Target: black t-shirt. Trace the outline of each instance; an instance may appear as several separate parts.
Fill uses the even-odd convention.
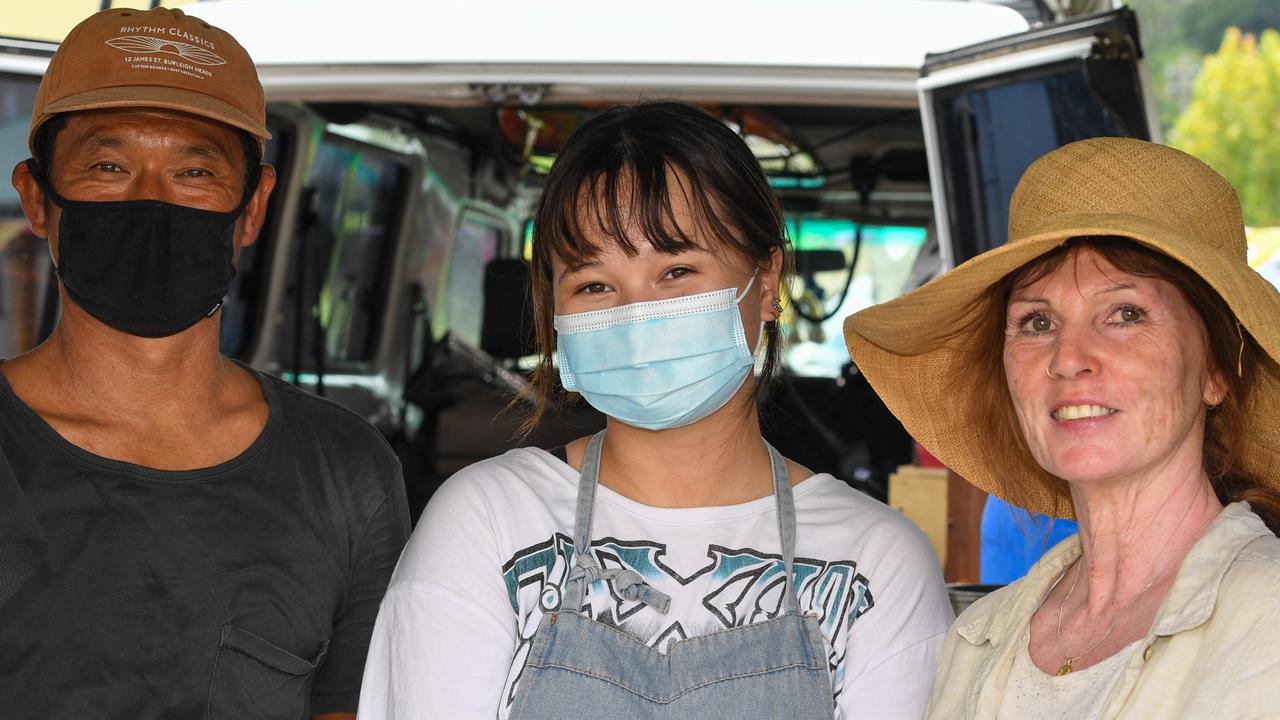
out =
[[[0,608],[0,717],[18,718],[303,718],[309,713],[355,711],[371,631],[381,598],[409,531],[400,466],[380,434],[355,414],[273,378],[258,375],[270,411],[264,430],[246,451],[224,464],[196,471],[160,471],[99,457],[67,442],[18,398],[0,374],[0,447],[48,543],[45,558]]]

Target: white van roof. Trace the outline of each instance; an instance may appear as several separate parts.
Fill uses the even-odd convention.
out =
[[[618,99],[661,93],[727,101],[736,99],[837,100],[831,94],[893,97],[896,104],[915,104],[914,82],[926,53],[943,51],[1027,30],[1026,20],[1011,8],[983,3],[934,0],[643,0],[636,2],[549,0],[518,5],[502,0],[216,0],[188,8],[196,15],[231,32],[255,58],[270,98],[289,98],[463,103],[476,98],[476,85],[546,85],[548,97]]]

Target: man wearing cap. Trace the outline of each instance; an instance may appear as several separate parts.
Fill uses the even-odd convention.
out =
[[[0,712],[6,718],[265,718],[352,717],[375,613],[409,529],[398,462],[379,434],[358,416],[219,355],[219,312],[240,249],[255,241],[276,176],[261,160],[267,133],[262,90],[250,58],[230,35],[178,10],[114,10],[91,16],[72,31],[52,59],[37,96],[29,141],[34,158],[18,165],[11,176],[34,232],[48,239],[60,281],[62,317],[44,345],[0,365],[0,449],[20,487],[28,551],[20,574],[0,572],[7,598],[0,607]]]

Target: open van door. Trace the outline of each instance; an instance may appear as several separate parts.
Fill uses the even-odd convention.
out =
[[[1095,136],[1125,136],[1158,140],[1158,129],[1134,12],[1124,9],[1044,26],[948,52],[927,55],[917,85],[928,162],[941,268],[942,272],[1006,241],[1009,203],[1014,188],[1028,166],[1041,155],[1073,141]],[[985,495],[953,474],[948,480],[946,577],[951,581],[976,582],[979,576],[979,544]]]
[[[1006,241],[1009,198],[1025,169],[1038,157],[1065,144],[1093,136],[1126,136],[1156,140],[1159,130],[1145,70],[1136,17],[1131,10],[1123,9],[1040,27],[1021,33],[927,57],[917,84],[930,172],[942,271]]]

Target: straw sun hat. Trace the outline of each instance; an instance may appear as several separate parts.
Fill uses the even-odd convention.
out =
[[[1011,196],[1008,242],[967,262],[913,292],[850,316],[844,324],[845,339],[854,362],[911,435],[944,463],[982,490],[1004,497],[1006,487],[1017,487],[1022,504],[1031,510],[1068,518],[1074,515],[1066,486],[1043,470],[1024,448],[990,448],[990,428],[979,427],[974,409],[980,388],[973,378],[971,345],[979,319],[1004,310],[982,301],[989,288],[1010,273],[1074,237],[1098,235],[1123,236],[1186,265],[1217,291],[1266,357],[1255,376],[1240,464],[1272,487],[1280,487],[1280,293],[1247,265],[1245,237],[1238,197],[1228,182],[1205,164],[1184,153],[1158,144],[1126,138],[1096,138],[1069,144],[1038,159],[1026,172]]]

